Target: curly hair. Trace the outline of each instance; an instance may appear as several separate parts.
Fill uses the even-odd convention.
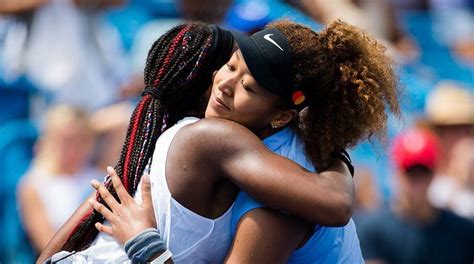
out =
[[[328,167],[335,153],[354,146],[363,139],[376,139],[384,143],[386,136],[387,114],[385,108],[400,117],[398,80],[392,59],[387,55],[385,47],[360,29],[339,20],[335,21],[322,31],[317,33],[306,27],[289,21],[284,20],[271,23],[266,27],[280,30],[286,37],[292,49],[294,56],[293,62],[294,82],[298,89],[303,91],[308,101],[308,107],[300,113],[297,129],[304,141],[306,153],[319,171],[323,170]]]

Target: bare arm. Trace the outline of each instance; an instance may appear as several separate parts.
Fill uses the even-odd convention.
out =
[[[0,14],[14,14],[33,10],[39,7],[47,2],[47,0],[1,0],[0,3]]]
[[[352,209],[354,201],[354,188],[352,178],[346,165],[341,161],[335,161],[327,171],[318,174],[309,172],[295,163],[268,150],[255,135],[244,127],[234,122],[221,119],[205,119],[189,126],[189,141],[188,156],[198,164],[207,164],[215,167],[208,169],[221,171],[223,175],[257,200],[271,208],[287,212],[313,223],[329,226],[343,226],[348,222],[352,214]]]
[[[54,235],[54,230],[50,223],[45,209],[36,189],[28,182],[25,182],[20,185],[18,195],[23,225],[35,249],[39,252],[45,247],[48,241]]]
[[[311,226],[296,218],[267,208],[258,208],[247,213],[240,219],[234,240],[226,259],[226,263],[287,263],[288,259],[293,252],[304,240],[311,231]]]
[[[92,206],[86,200],[73,214],[66,222],[54,235],[47,245],[43,250],[36,263],[43,263],[45,260],[61,250],[62,247],[65,243],[69,237],[69,236],[84,215],[88,212],[92,210]],[[95,192],[88,197],[94,199],[95,197]]]
[[[74,0],[74,2],[77,6],[82,7],[94,8],[103,9],[119,6],[123,5],[125,2],[125,0]]]

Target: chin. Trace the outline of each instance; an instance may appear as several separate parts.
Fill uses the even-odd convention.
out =
[[[210,110],[209,107],[205,112],[205,118],[209,118],[218,117],[220,116],[213,110]]]

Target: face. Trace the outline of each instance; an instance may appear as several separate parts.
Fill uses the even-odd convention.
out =
[[[283,111],[277,107],[279,102],[279,98],[261,87],[252,76],[242,56],[240,50],[236,50],[227,64],[217,71],[214,78],[209,102],[206,111],[205,116],[223,118],[234,121],[247,127],[258,135],[263,136],[271,127],[271,122],[279,117]]]
[[[423,166],[416,166],[402,172],[401,177],[401,183],[406,195],[408,195],[412,201],[422,200],[426,199],[427,192],[433,177],[433,171]]]
[[[58,165],[62,173],[74,173],[84,166],[87,162],[92,149],[93,142],[92,135],[78,124],[71,122],[65,125],[68,129],[57,130],[54,136],[53,149],[57,156]]]

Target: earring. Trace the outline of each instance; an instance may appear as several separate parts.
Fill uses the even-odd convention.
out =
[[[272,128],[274,129],[278,128],[278,125],[272,122],[271,125]]]

